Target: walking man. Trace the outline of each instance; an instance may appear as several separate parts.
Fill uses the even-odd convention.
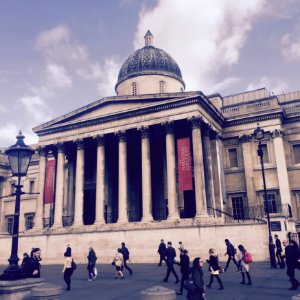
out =
[[[133,272],[132,270],[127,264],[127,260],[129,260],[129,251],[127,247],[126,247],[124,242],[122,242],[121,245],[121,252],[123,255],[123,261],[124,265],[123,265],[129,272],[131,276]]]
[[[177,293],[177,295],[182,295],[183,291],[184,283],[186,279],[188,279],[190,271],[189,264],[190,266],[190,262],[188,254],[187,256],[188,251],[185,249],[181,251],[183,252],[182,253],[180,257],[180,261],[179,265],[180,265],[181,276],[181,280],[180,289]]]
[[[279,265],[281,265],[282,259],[282,250],[281,241],[279,239],[277,234],[275,234],[275,239],[276,255],[277,261]]]
[[[159,245],[158,249],[157,253],[158,252],[160,256],[160,260],[158,266],[161,266],[163,260],[164,261],[166,262],[166,246],[163,239],[161,239],[161,241]]]
[[[239,266],[235,259],[235,257],[236,251],[234,247],[227,238],[226,240],[225,238],[225,242],[227,249],[226,253],[224,254],[225,256],[228,255],[228,259],[226,265],[224,269],[224,273],[228,269],[230,261],[232,260],[237,267],[237,271],[239,272]]]
[[[174,276],[176,280],[175,283],[177,283],[179,282],[179,278],[175,270],[174,269],[174,260],[176,256],[176,252],[174,248],[172,247],[172,243],[170,242],[167,243],[168,246],[166,250],[166,255],[167,269],[167,273],[165,279],[162,281],[167,282],[171,271]]]

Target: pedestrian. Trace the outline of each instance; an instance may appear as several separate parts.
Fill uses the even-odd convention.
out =
[[[198,257],[194,259],[191,271],[193,284],[195,286],[193,290],[188,290],[187,299],[192,300],[204,300],[205,298],[204,282],[202,266],[203,266],[203,262],[200,257]]]
[[[299,287],[299,283],[297,279],[295,277],[295,268],[297,268],[299,264],[299,251],[298,244],[293,240],[291,240],[289,244],[285,247],[285,254],[284,256],[287,268],[287,275],[290,279],[291,284],[292,284],[291,288],[288,289],[290,290],[295,290]]]
[[[225,239],[225,242],[227,250],[225,254],[224,254],[225,256],[228,255],[228,259],[226,265],[224,269],[224,272],[226,272],[229,266],[230,261],[232,260],[237,267],[237,272],[239,272],[239,266],[235,259],[236,250],[233,245],[232,245],[228,239]]]
[[[122,280],[124,277],[122,270],[123,266],[123,255],[121,249],[122,248],[118,248],[115,256],[113,262],[114,267],[115,265],[116,270],[116,274],[115,279],[118,279],[119,274],[120,275]]]
[[[175,270],[174,269],[174,261],[176,256],[176,252],[174,248],[172,247],[172,243],[170,242],[167,243],[168,246],[166,250],[166,255],[167,269],[167,273],[165,279],[162,281],[167,282],[171,271],[174,276],[176,280],[175,282],[176,284],[179,282],[179,278]]]
[[[182,241],[179,241],[179,246],[178,251],[179,249],[179,255],[182,255],[183,254],[183,250],[185,249],[183,244]]]
[[[41,256],[40,258],[41,252],[39,248],[32,248],[30,256],[26,253],[29,256],[25,256],[22,263],[22,272],[25,276],[27,278],[40,278],[40,272],[41,264],[40,266]]]
[[[275,240],[276,254],[277,262],[280,267],[282,263],[282,248],[280,239],[279,239],[277,234],[275,234]]]
[[[180,289],[177,293],[178,295],[182,295],[183,291],[184,284],[185,280],[187,280],[189,276],[190,270],[190,266],[189,268],[190,262],[190,260],[188,254],[187,256],[188,251],[185,249],[184,248],[180,257],[180,262],[179,262],[181,274],[181,280]]]
[[[158,266],[161,266],[163,260],[164,261],[166,262],[166,257],[165,259],[166,253],[166,246],[163,239],[161,239],[158,249],[158,251],[156,252],[158,252],[160,256],[160,260]]]
[[[215,278],[216,278],[219,284],[219,290],[223,290],[224,288],[221,280],[219,276],[221,267],[220,268],[218,256],[215,250],[216,249],[210,248],[209,251],[209,258],[207,261],[209,265],[210,277],[210,281],[208,285],[206,286],[210,289],[214,279]]]
[[[93,248],[91,246],[89,249],[88,257],[87,255],[88,263],[87,268],[89,277],[88,281],[91,281],[96,279],[95,267],[97,258],[96,254]]]
[[[72,263],[73,259],[72,257],[71,248],[69,247],[68,246],[64,254],[65,259],[64,264],[64,266],[62,271],[64,274],[64,280],[67,286],[66,291],[70,291],[71,285],[71,277],[73,273]]]
[[[130,275],[131,276],[133,272],[131,268],[127,265],[127,261],[129,260],[129,253],[130,255],[128,248],[126,247],[124,242],[122,242],[121,245],[121,251],[123,255],[123,263],[124,268],[125,268],[129,271]]]
[[[252,285],[252,282],[249,270],[250,270],[250,263],[252,262],[252,258],[251,260],[247,260],[248,255],[249,257],[249,252],[245,249],[243,245],[239,245],[238,247],[239,251],[237,254],[237,258],[240,264],[241,268],[242,281],[240,282],[241,284]],[[245,281],[245,280],[245,272],[248,280],[247,284]]]
[[[29,253],[24,252],[26,253],[23,253],[23,259],[21,264],[21,268],[23,268],[23,267],[26,263],[29,259],[30,261],[30,258],[28,254]]]

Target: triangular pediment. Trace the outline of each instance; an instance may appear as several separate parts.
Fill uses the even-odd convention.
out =
[[[37,133],[37,134],[41,131],[48,129],[61,127],[77,123],[95,119],[107,117],[113,115],[120,114],[125,112],[137,110],[149,106],[166,101],[171,101],[175,99],[183,98],[187,97],[191,93],[174,93],[170,94],[166,94],[144,95],[134,96],[120,97],[109,97],[98,100],[88,105],[81,108],[75,110],[69,113],[33,128],[33,131]]]

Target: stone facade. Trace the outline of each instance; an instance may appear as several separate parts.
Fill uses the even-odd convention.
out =
[[[265,88],[222,98],[219,94],[208,95],[198,92],[145,93],[107,97],[36,127],[32,130],[39,136],[39,143],[31,146],[36,150],[30,165],[27,177],[22,179],[24,193],[21,200],[20,227],[20,252],[28,252],[32,246],[41,247],[47,263],[56,263],[62,260],[62,255],[68,242],[74,247],[76,260],[84,263],[88,247],[93,246],[103,262],[109,262],[116,249],[122,241],[127,243],[133,255],[132,261],[154,261],[156,257],[156,248],[160,239],[171,240],[176,244],[181,239],[192,256],[207,254],[208,248],[213,247],[220,252],[225,251],[224,238],[228,238],[236,244],[241,243],[252,252],[256,261],[268,258],[268,235],[263,196],[263,185],[260,162],[257,153],[258,142],[252,135],[258,124],[266,132],[262,143],[269,209],[271,218],[273,234],[278,234],[283,239],[289,231],[295,232],[295,224],[299,222],[300,170],[300,96],[298,92],[285,95],[271,95]],[[0,243],[9,243],[15,199],[13,195],[15,179],[11,177],[8,162],[5,155],[0,153],[0,192],[2,196],[0,204]],[[192,190],[179,191],[178,153],[177,143],[180,138],[188,138],[192,165]],[[46,169],[51,161],[56,163],[53,185],[54,202],[45,204],[45,185],[48,179]],[[0,263],[4,263],[10,247],[0,247]],[[147,74],[151,82],[157,79],[156,75]]]

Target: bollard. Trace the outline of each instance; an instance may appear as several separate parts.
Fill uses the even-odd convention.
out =
[[[141,300],[157,300],[155,299],[164,300],[175,300],[176,298],[176,294],[174,290],[169,289],[162,286],[159,286],[157,285],[141,291]]]
[[[49,283],[46,283],[32,289],[31,291],[31,295],[32,299],[39,300],[57,300],[59,299],[61,294],[62,294],[62,286]]]
[[[300,300],[300,294],[292,296],[291,300]]]

